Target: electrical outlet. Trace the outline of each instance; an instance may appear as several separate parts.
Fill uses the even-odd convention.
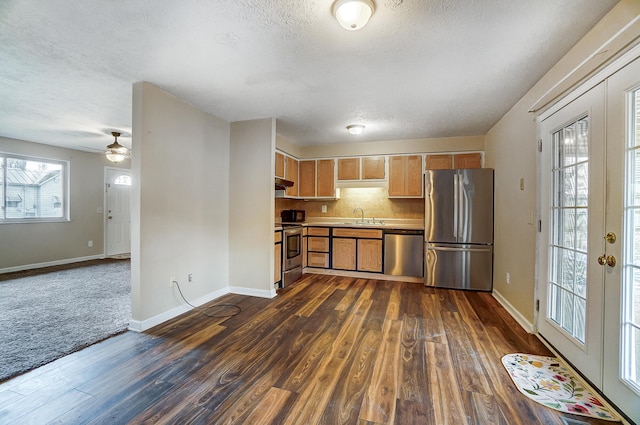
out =
[[[188,276],[188,282],[192,282],[193,278],[193,277],[192,273],[189,273]]]
[[[174,286],[174,283],[176,279],[175,276],[171,276],[170,279],[170,281],[169,286],[172,287]]]
[[[322,213],[326,213],[327,211],[327,205],[325,205],[323,204],[321,208],[322,208]]]
[[[507,284],[510,284],[510,273],[508,272],[507,271],[505,279]]]

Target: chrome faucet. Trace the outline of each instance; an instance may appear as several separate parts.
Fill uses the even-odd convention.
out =
[[[354,215],[359,209],[361,213],[361,223],[364,223],[364,212],[362,208],[355,208],[353,211]]]

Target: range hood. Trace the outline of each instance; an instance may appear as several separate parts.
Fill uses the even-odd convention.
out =
[[[280,178],[276,177],[275,180],[275,190],[284,190],[288,187],[290,187],[294,186],[294,182]]]

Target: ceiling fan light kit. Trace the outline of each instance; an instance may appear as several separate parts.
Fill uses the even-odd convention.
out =
[[[373,0],[336,0],[332,7],[332,12],[337,21],[345,30],[354,31],[363,28],[367,23],[375,10],[375,6]]]
[[[115,139],[114,143],[108,145],[105,154],[108,160],[115,163],[119,163],[125,159],[130,157],[130,153],[129,149],[121,145],[117,142],[117,138],[122,134],[118,132],[111,132]]]

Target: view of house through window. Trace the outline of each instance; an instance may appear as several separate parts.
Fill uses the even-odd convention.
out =
[[[67,219],[67,206],[66,175],[68,166],[66,162],[6,154],[0,154],[0,190],[2,210],[1,220],[5,221],[54,220]]]

